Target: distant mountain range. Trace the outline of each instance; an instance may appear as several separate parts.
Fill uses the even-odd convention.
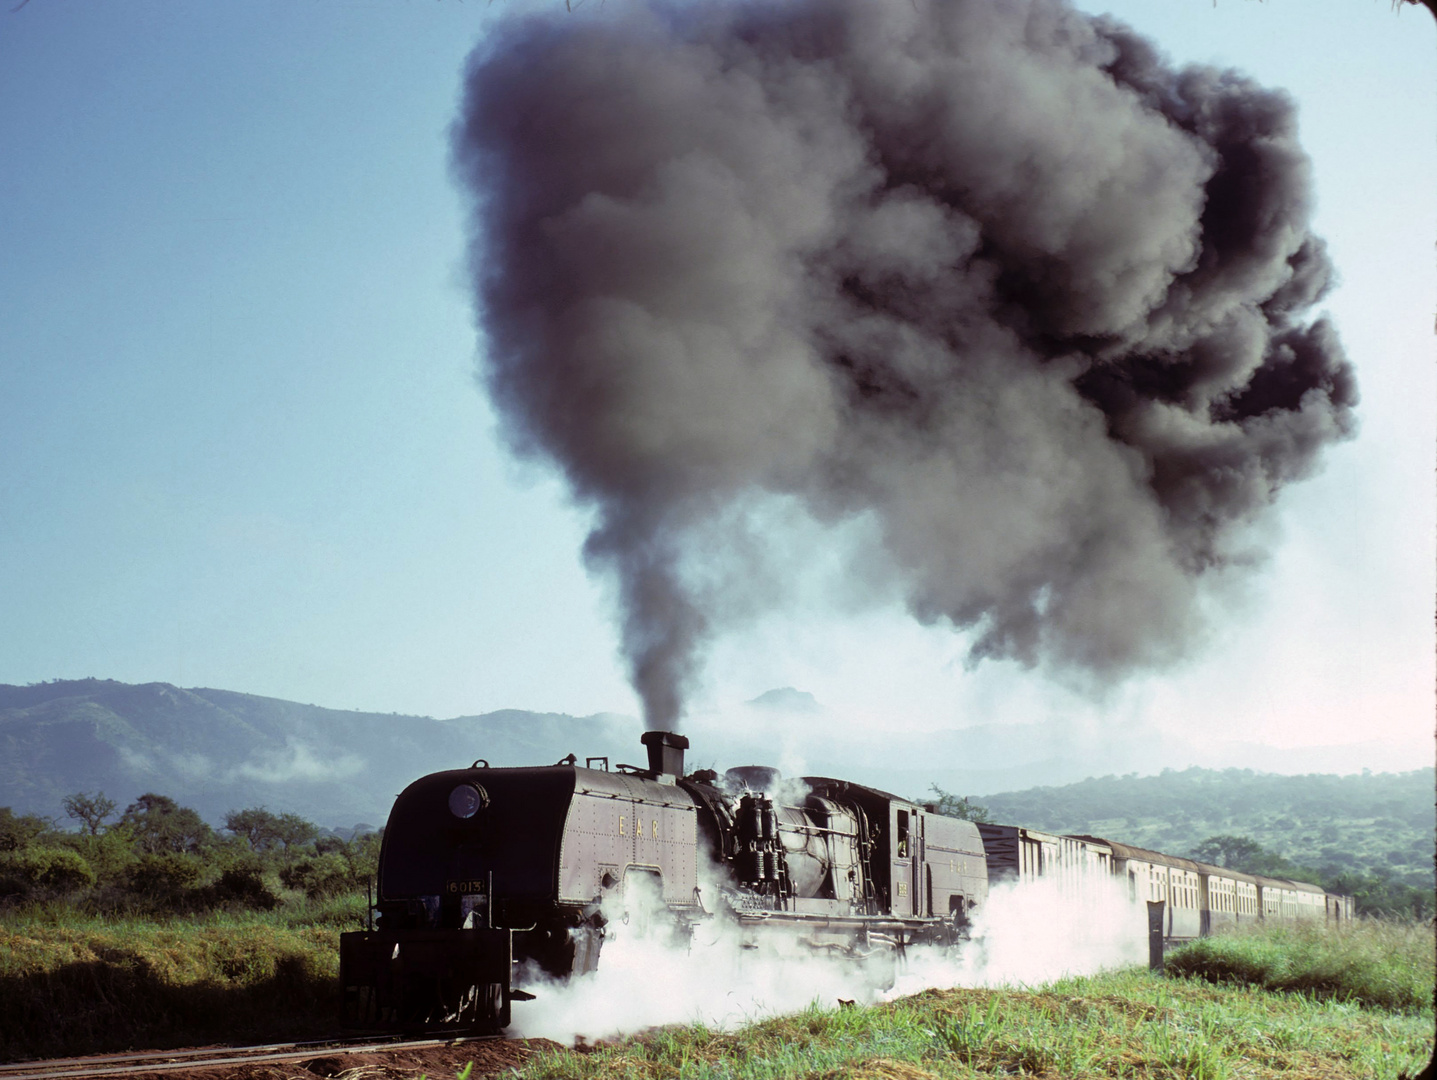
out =
[[[122,806],[144,792],[165,793],[217,823],[228,810],[257,805],[298,813],[325,826],[384,823],[394,796],[413,779],[434,770],[463,767],[482,757],[495,766],[549,763],[566,753],[610,755],[612,760],[634,761],[642,752],[636,719],[606,714],[583,717],[509,710],[450,719],[343,711],[223,690],[183,689],[164,683],[133,685],[107,680],[88,679],[21,686],[0,685],[0,803],[20,812],[62,817],[61,800],[67,793],[102,790]]]
[[[122,807],[146,791],[169,795],[217,824],[229,810],[261,804],[276,812],[296,812],[327,828],[384,823],[395,794],[426,772],[465,766],[480,757],[496,766],[547,764],[567,754],[608,756],[610,763],[644,761],[639,719],[607,712],[584,717],[511,710],[448,719],[339,710],[231,691],[86,679],[0,687],[0,805],[65,821],[60,801],[70,792],[103,790]],[[834,718],[812,695],[786,686],[763,694],[744,705],[746,723],[699,717],[687,723],[690,767],[764,763],[797,773],[839,776],[923,800],[933,784],[1002,809],[996,816],[1016,823],[1078,831],[1078,824],[1109,821],[1111,837],[1172,848],[1189,837],[1149,828],[1174,781],[1150,777],[1163,764],[1208,764],[1196,749],[1135,732],[1101,745],[1057,723],[986,725],[923,734],[873,731]],[[1313,748],[1286,754],[1259,746],[1242,760],[1263,769],[1345,772],[1339,748]],[[1144,806],[1130,821],[1062,799],[1052,788],[1030,793],[1035,785],[1062,785],[1094,795],[1103,806]],[[1425,803],[1404,787],[1396,797],[1404,823],[1431,813],[1430,779]],[[1148,773],[1151,786],[1118,793],[1103,786],[1131,782],[1135,776],[1085,779],[1112,773]],[[1207,811],[1191,816],[1194,828],[1240,832]],[[1225,776],[1209,769],[1189,769],[1179,776]],[[1341,802],[1347,789],[1322,789]]]

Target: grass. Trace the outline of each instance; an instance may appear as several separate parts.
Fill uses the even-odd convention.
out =
[[[193,912],[162,915],[140,908],[103,908],[62,900],[37,901],[0,908],[0,928],[47,926],[100,929],[120,925],[186,926],[263,925],[295,928],[315,926],[329,926],[341,930],[359,929],[363,924],[367,902],[363,893],[312,900],[296,890],[281,890],[282,904],[269,911],[250,910],[241,906],[215,908]]]
[[[1391,1078],[1419,1071],[1432,1049],[1433,934],[1430,927],[1366,921],[1336,934],[1289,928],[1208,940],[1170,953],[1168,978],[1132,970],[1068,980],[1043,988],[931,991],[873,1008],[816,1008],[725,1034],[694,1025],[665,1028],[593,1049],[544,1053],[519,1068],[520,1080],[777,1080],[910,1080],[1021,1075],[1208,1080]],[[204,915],[166,920],[106,919],[47,907],[9,913],[0,923],[0,1044],[7,1059],[219,1041],[262,1041],[326,1036],[337,1026],[337,934],[359,922],[360,900],[292,903],[269,913]]]
[[[9,1060],[134,1048],[191,1045],[208,1041],[268,1041],[330,1033],[338,1025],[338,936],[342,929],[358,927],[363,897],[356,906],[350,901],[301,902],[267,913],[218,913],[163,920],[86,916],[52,906],[8,913],[0,928],[0,1057]]]
[[[1417,1073],[1432,1053],[1431,928],[1364,924],[1322,948],[1300,932],[1278,932],[1267,939],[1215,944],[1277,955],[1287,948],[1286,987],[1278,989],[1258,980],[1156,977],[1138,969],[1067,980],[1042,989],[934,990],[874,1008],[811,1009],[729,1034],[698,1026],[664,1028],[588,1051],[555,1051],[534,1058],[518,1072],[522,1080],[772,1080],[902,1080],[1023,1075],[1241,1080],[1273,1078],[1390,1078]],[[1385,956],[1388,969],[1420,964],[1414,977],[1384,979],[1371,967]],[[1343,956],[1355,965],[1349,982],[1337,975]]]
[[[1167,959],[1166,972],[1219,984],[1243,984],[1275,991],[1295,991],[1323,998],[1355,1002],[1369,1007],[1408,1012],[1431,1011],[1437,968],[1432,927],[1419,924],[1384,920],[1366,920],[1327,930],[1322,924],[1240,931],[1202,940],[1174,951]]]
[[[815,1080],[927,1080],[932,1077],[1047,1076],[1263,1080],[1270,1077],[1391,1078],[1420,1069],[1431,1050],[1431,1018],[1366,1010],[1356,1004],[1197,982],[1164,980],[1139,970],[1064,981],[1044,990],[932,990],[890,1004],[868,1008],[818,1009],[767,1021],[735,1033],[716,1033],[699,1026],[664,1029],[587,1053],[556,1051],[534,1058],[518,1071],[523,1080],[770,1080],[799,1077]]]

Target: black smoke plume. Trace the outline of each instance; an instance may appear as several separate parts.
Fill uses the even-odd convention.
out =
[[[1309,234],[1309,162],[1298,145],[1292,100],[1233,71],[1171,66],[1129,28],[1050,0],[801,0],[511,17],[471,56],[454,144],[456,171],[473,200],[472,272],[486,345],[482,374],[518,452],[554,461],[596,518],[585,556],[617,577],[627,658],[652,725],[674,724],[715,616],[693,582],[693,566],[736,591],[746,586],[715,551],[717,522],[754,495],[784,496],[820,522],[866,521],[877,539],[866,553],[900,584],[913,615],[974,631],[974,654],[1113,676],[1172,657],[1192,630],[1197,578],[1232,558],[1237,535],[1285,484],[1312,472],[1321,447],[1352,432],[1355,382],[1331,325],[1305,318],[1333,277],[1323,243]]]

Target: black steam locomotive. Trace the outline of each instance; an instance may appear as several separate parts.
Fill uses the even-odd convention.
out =
[[[455,1026],[500,1029],[509,1024],[511,1002],[532,996],[513,985],[513,970],[530,965],[558,978],[594,970],[604,938],[603,901],[642,880],[683,925],[719,914],[747,926],[785,924],[817,947],[863,956],[884,949],[899,953],[914,943],[953,943],[988,895],[984,846],[976,826],[872,788],[820,776],[784,781],[776,770],[759,766],[684,774],[685,736],[656,731],[644,734],[649,767],[608,766],[607,759],[589,759],[582,768],[572,756],[548,768],[489,768],[486,762],[421,778],[398,796],[385,832],[379,867],[376,929],[341,937],[341,978],[349,1020],[361,1026]],[[701,872],[722,883],[715,897],[700,890]]]
[[[859,957],[900,956],[912,944],[952,945],[963,937],[972,914],[987,903],[990,878],[1053,881],[1075,902],[1163,902],[1165,937],[1176,942],[1253,920],[1350,919],[1353,901],[1308,884],[1248,875],[1090,836],[1061,836],[1013,826],[974,824],[870,787],[819,776],[785,781],[774,769],[758,766],[684,774],[685,737],[657,730],[643,735],[649,767],[615,766],[593,757],[581,768],[573,755],[548,768],[489,768],[486,762],[422,777],[397,796],[380,855],[376,928],[341,936],[341,979],[348,1021],[359,1027],[502,1029],[510,1023],[511,1002],[533,997],[515,984],[515,970],[562,978],[595,970],[605,936],[605,901],[640,885],[659,899],[682,930],[710,917],[727,918],[756,933],[779,925],[820,950]]]

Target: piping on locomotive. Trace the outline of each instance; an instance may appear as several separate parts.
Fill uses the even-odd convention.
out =
[[[1351,918],[1351,898],[1327,896],[1317,886],[1254,877],[1088,836],[1058,836],[1010,826],[977,825],[871,787],[820,776],[785,781],[771,768],[756,766],[684,774],[685,736],[654,730],[643,735],[648,768],[568,757],[547,768],[490,768],[486,762],[422,777],[398,795],[385,831],[379,865],[376,928],[341,935],[341,981],[347,1021],[359,1027],[502,1029],[510,1024],[512,1003],[533,997],[515,984],[515,970],[536,970],[559,979],[595,971],[605,936],[604,903],[640,882],[658,895],[682,928],[718,915],[758,933],[780,925],[817,948],[863,958],[877,953],[900,957],[911,944],[949,946],[964,938],[970,918],[987,904],[989,879],[1056,877],[1075,889],[1087,881],[1127,878],[1130,900],[1167,900],[1167,936],[1175,941],[1248,919]],[[717,870],[719,894],[699,889],[707,866]]]

